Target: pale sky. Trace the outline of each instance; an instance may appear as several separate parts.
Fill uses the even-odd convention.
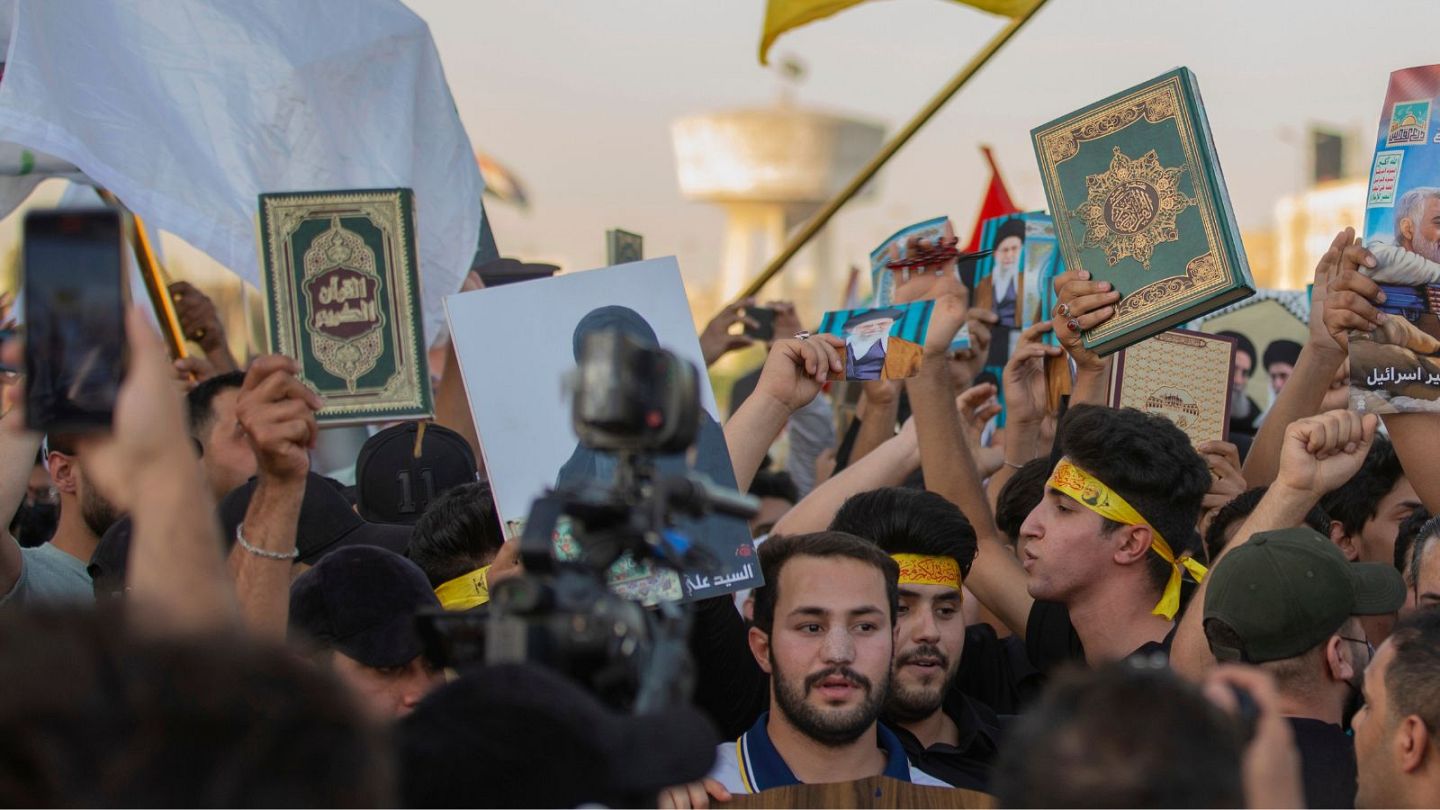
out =
[[[1197,74],[1238,219],[1243,228],[1268,227],[1276,199],[1305,185],[1305,127],[1312,122],[1357,129],[1365,155],[1353,158],[1368,169],[1368,154],[1390,70],[1437,61],[1434,31],[1440,8],[1433,0],[1386,2],[1383,17],[1362,0],[1053,0],[881,173],[878,199],[847,208],[835,219],[835,247],[843,263],[861,263],[872,246],[904,224],[945,213],[968,235],[988,175],[976,145],[992,144],[1012,194],[1022,208],[1046,207],[1028,134],[1032,127],[1182,64]],[[778,97],[781,78],[755,58],[765,0],[481,0],[406,0],[431,26],[462,119],[474,144],[512,169],[524,181],[533,203],[529,213],[487,202],[501,253],[578,270],[604,265],[604,230],[619,226],[645,235],[647,255],[677,254],[686,279],[703,283],[718,270],[723,218],[717,206],[683,200],[677,188],[670,132],[672,119],[699,112],[770,104]],[[792,54],[808,65],[808,77],[796,92],[799,103],[875,121],[892,131],[902,125],[1002,24],[998,19],[945,0],[874,0],[784,36],[772,51],[772,62]]]

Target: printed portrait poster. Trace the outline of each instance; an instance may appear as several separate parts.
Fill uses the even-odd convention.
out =
[[[1440,410],[1440,281],[1440,126],[1435,114],[1440,111],[1440,65],[1404,69],[1392,73],[1381,113],[1367,197],[1364,243],[1378,260],[1375,269],[1360,268],[1380,285],[1388,300],[1380,307],[1391,316],[1372,334],[1351,334],[1350,345],[1352,406],[1361,410],[1383,413]]]
[[[903,379],[917,375],[922,360],[924,343],[934,302],[926,300],[893,306],[828,312],[823,316],[819,332],[840,337],[845,341],[843,378],[840,374],[832,374],[832,378],[859,381]]]
[[[446,299],[447,317],[499,514],[508,535],[517,536],[534,500],[551,487],[591,479],[612,482],[618,464],[613,455],[580,446],[571,424],[571,398],[562,381],[576,366],[584,335],[596,329],[619,329],[641,342],[671,351],[700,369],[702,422],[697,441],[690,453],[655,457],[657,476],[692,470],[706,475],[718,486],[734,489],[735,479],[676,258],[665,257],[452,295]],[[701,520],[678,521],[674,528],[717,559],[716,569],[687,571],[681,577],[623,559],[612,572],[611,585],[619,594],[642,601],[705,598],[763,584],[745,520],[713,515]],[[579,551],[575,532],[562,526],[557,533],[557,549],[569,555]]]

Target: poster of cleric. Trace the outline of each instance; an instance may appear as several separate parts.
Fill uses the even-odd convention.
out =
[[[447,317],[499,514],[511,537],[519,534],[535,499],[549,488],[612,484],[631,473],[617,454],[588,445],[578,437],[571,420],[576,371],[588,335],[617,331],[636,347],[667,350],[699,370],[705,366],[677,262],[671,256],[456,294],[446,298]],[[681,576],[626,557],[610,570],[610,586],[618,594],[643,602],[704,598],[756,586],[762,581],[745,519],[712,513],[700,518],[680,517],[673,528],[705,553],[707,564],[687,565]],[[736,482],[707,374],[698,373],[700,428],[689,451],[648,455],[658,477],[700,473],[721,489],[734,489]],[[560,521],[553,536],[561,558],[574,558],[585,545],[573,521]]]
[[[1440,278],[1440,98],[1440,64],[1392,72],[1381,116],[1366,203],[1364,243],[1377,259],[1375,268],[1360,268],[1380,286],[1387,298],[1381,308],[1390,316],[1372,334],[1352,333],[1350,340],[1352,405],[1357,409],[1379,413],[1422,411],[1440,412]]]

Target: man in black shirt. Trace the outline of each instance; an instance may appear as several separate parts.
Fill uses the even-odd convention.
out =
[[[1405,585],[1393,566],[1379,563],[1350,563],[1330,539],[1307,527],[1257,533],[1249,541],[1231,550],[1214,568],[1204,601],[1204,631],[1216,659],[1256,664],[1273,675],[1300,752],[1307,807],[1354,807],[1356,770],[1354,742],[1343,727],[1348,722],[1347,709],[1357,705],[1362,675],[1371,655],[1357,616],[1392,613],[1405,601]]]

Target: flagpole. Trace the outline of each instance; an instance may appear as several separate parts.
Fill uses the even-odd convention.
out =
[[[898,132],[888,141],[871,161],[854,176],[847,185],[792,236],[781,251],[738,297],[743,298],[755,296],[829,221],[845,204],[849,202],[908,141],[1023,27],[1048,0],[1038,0],[1024,15],[1012,19]]]

